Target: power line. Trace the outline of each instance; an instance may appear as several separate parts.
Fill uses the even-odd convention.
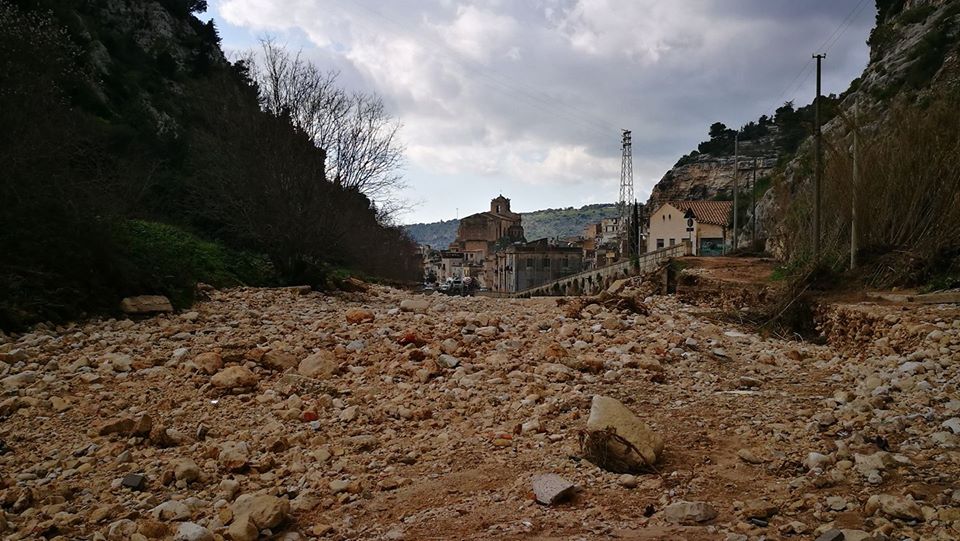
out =
[[[815,63],[811,60],[805,63],[781,93],[773,104],[766,112],[767,116],[772,116],[776,109],[782,105],[784,98],[794,94],[802,87],[814,72]],[[835,46],[846,31],[848,30],[864,7],[871,5],[865,0],[859,0],[855,6],[839,24],[821,45],[818,50],[826,53]]]
[[[845,32],[852,24],[858,13],[864,5],[867,0],[860,0],[842,21],[841,23],[827,39],[823,44],[821,44],[818,50],[825,53],[836,44]]]

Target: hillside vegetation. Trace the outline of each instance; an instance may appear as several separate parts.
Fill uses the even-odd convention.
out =
[[[812,141],[806,140],[795,157],[784,169],[766,203],[771,244],[799,275],[817,266],[822,271],[848,271],[854,222],[857,242],[855,267],[848,276],[871,287],[918,286],[934,289],[960,286],[960,216],[956,199],[960,189],[960,140],[957,136],[960,120],[960,3],[936,0],[912,3],[882,0],[877,2],[877,26],[870,36],[871,60],[861,77],[852,82],[837,113],[824,127],[823,215],[820,260],[815,260],[813,230],[813,194],[814,158]],[[856,151],[859,175],[854,178],[854,131],[859,135]]]
[[[181,307],[189,301],[194,281],[204,280],[221,284],[328,283],[331,270],[344,267],[401,280],[419,275],[415,247],[399,229],[385,225],[386,214],[366,196],[365,188],[394,180],[396,160],[353,183],[363,173],[342,168],[348,148],[332,148],[337,182],[327,181],[328,153],[289,113],[293,109],[282,102],[267,108],[263,86],[254,83],[257,72],[250,63],[226,61],[215,26],[192,15],[206,9],[206,2],[195,0],[0,0],[0,155],[0,329],[13,329],[44,320],[62,321],[89,312],[113,312],[125,295],[165,292]],[[328,82],[327,94],[344,97],[337,111],[315,108],[311,120],[354,113],[358,103],[383,120],[376,98],[361,100],[335,88],[335,77],[314,71],[308,74]],[[258,270],[244,269],[251,260]]]
[[[588,225],[599,222],[603,219],[617,216],[616,204],[589,204],[579,208],[547,209],[525,213],[521,213],[525,236],[529,240],[544,238],[580,236]],[[413,224],[404,226],[405,230],[416,243],[438,248],[445,248],[455,240],[459,220],[447,220],[438,222]]]

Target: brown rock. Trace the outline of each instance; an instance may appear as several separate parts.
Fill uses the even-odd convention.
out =
[[[371,322],[375,320],[375,316],[372,311],[365,309],[351,309],[346,312],[345,317],[348,323],[353,324],[357,324],[367,322]]]
[[[236,520],[248,519],[259,529],[275,528],[286,520],[290,512],[290,504],[288,500],[265,494],[243,494],[230,506]]]
[[[222,369],[224,364],[220,353],[216,352],[205,352],[198,355],[194,358],[193,363],[197,370],[206,374],[211,375]]]
[[[330,377],[336,373],[338,367],[338,363],[334,354],[329,351],[321,351],[307,357],[300,362],[298,368],[298,373],[304,376],[319,379],[325,379]]]
[[[143,314],[172,312],[173,308],[169,299],[165,296],[153,295],[129,297],[123,299],[121,303],[121,309],[124,313],[131,314]]]
[[[211,384],[215,387],[228,390],[255,387],[258,381],[258,377],[252,371],[245,367],[241,366],[231,366],[220,371],[211,378]]]
[[[132,418],[125,417],[123,418],[111,419],[102,424],[98,430],[98,434],[101,436],[105,436],[113,434],[126,434],[131,433],[136,423]]]
[[[270,350],[265,353],[259,362],[263,365],[274,370],[280,371],[297,366],[297,360],[295,356],[289,353],[279,350]]]

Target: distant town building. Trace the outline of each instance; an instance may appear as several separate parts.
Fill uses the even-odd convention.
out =
[[[601,234],[599,244],[602,245],[619,245],[619,236],[620,220],[617,216],[613,218],[606,218],[601,221]]]
[[[732,238],[730,224],[732,217],[732,201],[670,201],[664,203],[651,215],[647,235],[647,251],[652,251],[680,243],[685,239],[690,241],[695,255],[720,255],[724,253]]]
[[[533,242],[512,245],[496,253],[495,279],[494,291],[515,292],[544,284],[583,270],[583,248],[575,245],[565,246],[551,245],[545,238]]]
[[[464,276],[470,276],[478,279],[482,287],[490,287],[494,280],[494,270],[495,262],[492,256],[496,251],[516,242],[524,242],[524,233],[520,214],[511,211],[509,199],[500,195],[490,202],[490,210],[468,216],[460,220],[456,238],[450,245],[450,251],[463,254],[462,268]]]

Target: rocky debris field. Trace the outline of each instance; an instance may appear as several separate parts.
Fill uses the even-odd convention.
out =
[[[556,299],[510,300],[417,295],[373,286],[367,292],[331,295],[292,289],[239,289],[214,292],[189,312],[134,319],[94,321],[0,338],[0,537],[7,539],[187,540],[420,539],[888,539],[947,540],[960,538],[960,379],[960,310],[955,306],[846,306],[820,317],[828,338],[824,345],[777,340],[708,319],[703,309],[627,287],[618,294],[632,302],[559,304]]]

